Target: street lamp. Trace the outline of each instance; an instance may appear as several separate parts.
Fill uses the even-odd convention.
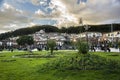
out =
[[[112,38],[112,44],[113,46],[114,37],[114,33],[112,33],[113,31],[113,24],[111,24],[111,28]]]
[[[81,39],[82,28],[81,28],[83,25],[83,21],[82,16],[80,19],[79,17],[79,22],[80,26],[79,24],[80,28],[80,32],[78,33],[80,33],[80,37]]]
[[[86,39],[88,45],[88,32],[87,32],[90,27],[91,26],[86,25],[84,26],[86,33]]]

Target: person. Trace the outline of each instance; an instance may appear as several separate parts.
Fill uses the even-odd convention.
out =
[[[96,51],[93,45],[91,47],[91,51],[95,51],[94,52]]]
[[[109,47],[109,45],[107,45],[107,49],[109,53],[111,51]]]
[[[32,54],[33,53],[29,46],[27,46],[27,48],[28,52]]]
[[[101,44],[101,50],[106,50],[103,48],[105,48],[104,44]]]
[[[118,45],[119,51],[120,53],[120,44]]]
[[[13,52],[13,48],[11,48],[11,52]]]
[[[104,48],[105,52],[108,52],[106,51],[110,52],[111,51],[109,45],[107,43]]]

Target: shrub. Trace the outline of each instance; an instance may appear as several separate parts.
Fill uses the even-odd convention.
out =
[[[120,72],[120,64],[118,62],[111,60],[110,61],[109,59],[108,64],[106,64],[106,70],[104,70],[108,73],[116,73]]]
[[[113,62],[110,60],[108,60],[102,57],[94,55],[86,54],[88,55],[84,55],[84,63],[82,66],[82,60],[81,56],[68,56],[62,57],[57,59],[44,64],[45,65],[39,66],[39,70],[37,71],[43,71],[54,70],[58,69],[56,70],[62,70],[60,71],[67,70],[104,70],[108,72],[111,72],[115,70],[119,70],[119,66],[120,64],[117,64],[119,63],[113,61]]]
[[[79,53],[86,54],[87,54],[89,50],[88,43],[86,42],[81,42],[80,39],[77,43],[77,48]]]
[[[53,51],[56,45],[56,42],[53,40],[49,40],[47,41],[47,45],[50,49],[51,53],[52,56],[53,52]]]

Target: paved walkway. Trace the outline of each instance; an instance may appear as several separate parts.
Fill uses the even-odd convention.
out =
[[[111,52],[120,52],[119,49],[111,48],[110,47]],[[95,51],[100,52],[104,52],[104,51],[96,49],[98,50]]]
[[[119,52],[120,53],[119,49],[114,48],[110,48],[111,52]],[[97,52],[105,52],[102,50],[96,49]],[[5,52],[12,52],[10,51],[0,51],[0,53]],[[37,49],[33,49],[35,50],[31,50],[33,51],[37,51]],[[71,51],[69,50],[63,50],[66,51]],[[20,51],[18,52],[22,52],[24,51]],[[14,53],[16,51],[15,49]],[[75,51],[77,51],[76,49]],[[91,51],[91,50],[90,49],[90,51]]]
[[[113,52],[120,52],[119,49],[111,48],[110,47],[112,53]]]

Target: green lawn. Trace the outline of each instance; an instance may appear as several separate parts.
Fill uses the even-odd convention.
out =
[[[120,61],[120,53],[110,52],[112,53],[106,52],[93,52],[95,53],[90,53],[93,54],[98,55],[104,57],[108,59],[117,60],[115,61]]]
[[[12,57],[15,55],[21,54],[25,54],[28,52],[17,52],[19,51],[11,52],[7,52],[3,51],[5,52],[0,52],[0,80],[120,80],[119,74],[113,73],[109,74],[105,73],[101,70],[84,70],[86,71],[78,70],[67,70],[63,71],[55,70],[50,70],[46,72],[39,72],[38,70],[39,66],[50,61],[52,61],[60,57],[67,56],[73,56],[78,52],[74,51],[55,51],[55,57],[53,58],[26,58]],[[116,53],[102,53],[99,52],[95,53],[90,53],[93,54],[98,55],[103,57],[118,61],[120,61],[120,55],[116,56],[107,56],[109,55],[118,54]],[[46,51],[43,51],[39,52],[34,52],[34,54],[38,54],[45,55],[49,53]]]

